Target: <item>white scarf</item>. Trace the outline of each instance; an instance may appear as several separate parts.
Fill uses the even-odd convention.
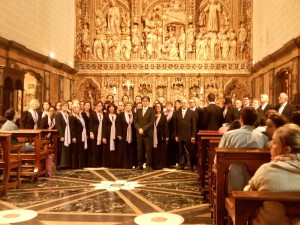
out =
[[[169,122],[173,115],[173,111],[169,111],[171,112],[166,112],[167,118],[168,123]]]
[[[38,119],[38,115],[36,110],[31,109],[27,110],[31,113],[34,123],[34,129],[37,129],[38,127],[38,123],[37,125]]]
[[[49,117],[49,113],[44,111],[42,113],[42,118],[46,116],[47,114]]]
[[[98,130],[97,141],[97,145],[101,145],[102,132],[102,128],[103,114],[97,113],[96,111],[97,118],[98,116],[99,123]]]
[[[71,137],[69,123],[68,117],[67,113],[62,112],[62,115],[64,119],[66,124],[64,140],[64,146],[68,147],[71,143]]]
[[[55,120],[53,117],[51,122],[51,118],[48,114],[48,124],[49,128],[47,129],[51,130],[55,125]]]
[[[114,151],[115,149],[115,143],[114,141],[116,137],[116,129],[115,125],[116,115],[114,114],[110,114],[108,115],[111,122],[112,122],[111,126],[110,139],[110,151]]]
[[[80,116],[76,115],[75,115],[80,121],[83,127],[82,136],[82,142],[84,142],[84,149],[87,149],[87,136],[86,131],[85,122],[81,115]]]
[[[159,113],[156,120],[154,124],[154,128],[153,139],[153,147],[156,148],[157,148],[158,143],[157,134],[157,126],[159,122],[161,117],[161,113]]]
[[[125,112],[125,119],[128,125],[127,127],[126,140],[129,144],[132,143],[132,129],[131,125],[133,121],[133,116],[131,112],[129,113]]]

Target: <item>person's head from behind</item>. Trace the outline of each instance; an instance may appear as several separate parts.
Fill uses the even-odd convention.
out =
[[[292,115],[291,119],[292,123],[294,123],[300,126],[300,111],[295,111]]]
[[[236,129],[239,129],[241,127],[241,123],[239,119],[237,119],[233,121],[230,125],[228,131]]]
[[[209,93],[207,97],[208,101],[210,102],[214,102],[215,100],[215,94],[213,93]]]
[[[266,125],[266,131],[270,139],[271,138],[272,138],[274,133],[277,128],[281,127],[287,123],[287,119],[284,115],[277,113],[273,113],[267,118]]]
[[[245,107],[241,109],[240,114],[240,119],[243,125],[246,125],[253,126],[258,117],[258,115],[255,109],[251,107]]]
[[[274,132],[271,145],[271,157],[272,159],[277,156],[280,155],[285,155],[291,153],[300,153],[300,129],[298,125],[294,124],[287,124],[279,128]]]
[[[10,108],[5,111],[5,115],[4,115],[7,120],[14,121],[14,123],[17,119],[17,115],[16,112],[14,108]]]
[[[224,97],[224,104],[225,106],[233,104],[232,103],[232,97],[229,95],[228,95]]]
[[[269,109],[271,110],[267,110],[265,113],[265,117],[266,119],[271,115],[277,113],[277,111],[273,109]]]

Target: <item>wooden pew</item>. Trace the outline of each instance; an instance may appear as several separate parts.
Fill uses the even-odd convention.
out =
[[[232,197],[226,198],[226,207],[228,212],[229,220],[229,224],[242,225],[252,224],[252,219],[255,217],[257,209],[262,206],[263,201],[276,201],[280,202],[284,205],[286,209],[286,213],[287,217],[291,219],[296,219],[294,218],[300,219],[300,192],[268,192],[246,191],[232,191]]]
[[[213,200],[214,209],[214,213],[213,224],[224,225],[224,218],[226,214],[225,203],[225,199],[228,195],[228,190],[227,175],[231,164],[239,162],[242,162],[246,164],[251,174],[254,174],[255,172],[261,165],[270,161],[270,150],[254,149],[236,149],[220,148],[216,148],[216,164],[212,170],[216,175],[215,184],[216,189],[214,194],[212,195],[216,197]]]
[[[21,184],[20,175],[21,162],[20,157],[20,151],[22,147],[22,145],[16,145],[12,146],[11,143],[11,135],[9,134],[0,134],[0,142],[1,146],[0,153],[0,167],[3,171],[3,175],[2,182],[0,186],[0,188],[1,194],[6,195],[8,190],[12,188],[20,187]],[[12,173],[13,169],[14,170],[16,174],[16,178],[14,179],[11,177]],[[14,156],[10,153],[15,152],[16,152],[15,156]]]
[[[200,186],[200,190],[203,195],[204,193],[208,191],[208,187],[205,185],[206,183],[205,175],[208,173],[208,158],[209,140],[220,140],[223,135],[224,134],[214,130],[200,130],[197,135],[198,163],[198,170]]]
[[[39,129],[41,132],[41,136],[44,137],[48,134],[50,133],[51,135],[52,141],[51,146],[48,146],[48,154],[53,154],[54,156],[54,163],[57,164],[57,160],[58,146],[58,130],[56,129],[50,129],[52,130],[44,129]],[[49,143],[50,145],[50,142]]]
[[[212,172],[212,170],[214,163],[215,153],[215,149],[219,147],[218,146],[220,142],[220,140],[216,139],[210,139],[209,142],[208,162],[208,176],[209,194],[209,200],[211,212],[213,218],[213,201],[211,201],[215,198],[213,196],[215,188],[215,182],[214,184],[215,177],[215,173]]]
[[[42,169],[41,165],[46,158],[45,155],[47,155],[47,151],[41,151],[41,144],[42,146],[41,137],[41,131],[39,130],[27,129],[19,129],[21,130],[0,131],[0,133],[7,133],[12,135],[12,137],[19,138],[17,137],[26,138],[34,141],[34,151],[32,152],[26,152],[22,151],[20,155],[22,161],[21,170],[21,176],[24,177],[28,177],[32,180],[36,178],[41,175],[46,173],[45,169]]]

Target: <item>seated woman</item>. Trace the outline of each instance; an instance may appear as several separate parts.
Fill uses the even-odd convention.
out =
[[[271,162],[263,165],[257,170],[254,176],[250,179],[249,184],[245,189],[246,190],[262,191],[281,192],[300,192],[300,127],[295,124],[287,124],[279,128],[274,132],[271,145]],[[281,203],[277,202],[266,201],[258,211],[257,215],[253,222],[254,225],[258,225],[262,224],[267,225],[275,225],[296,224],[296,221],[290,221],[285,214],[285,208]]]
[[[17,115],[15,109],[11,108],[5,111],[5,118],[7,119],[6,121],[1,128],[1,130],[7,131],[12,130],[17,130],[19,129],[17,125],[15,123],[17,119]],[[27,143],[26,142],[24,150],[27,151],[34,151],[34,146]],[[17,139],[13,137],[12,139],[11,137],[11,144],[18,144],[18,143]]]
[[[266,144],[266,148],[269,149],[270,149],[270,146],[273,135],[276,129],[283,126],[288,122],[287,118],[283,115],[278,113],[273,113],[267,118],[266,125],[266,133],[269,138],[270,141]]]

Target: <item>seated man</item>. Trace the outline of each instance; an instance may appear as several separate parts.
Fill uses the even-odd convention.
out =
[[[221,148],[244,148],[246,149],[253,148],[264,149],[268,141],[268,137],[264,134],[260,132],[254,130],[253,126],[258,117],[257,113],[254,108],[250,107],[245,107],[241,109],[240,116],[241,128],[237,129],[226,132],[222,137],[218,147]],[[230,166],[229,170],[228,179],[229,192],[233,190],[242,190],[245,185],[247,184],[250,177],[246,165],[242,163],[235,163]]]
[[[17,119],[17,115],[15,109],[11,108],[7,110],[6,109],[5,115],[6,121],[3,125],[1,129],[1,130],[6,131],[13,130],[17,130],[19,129],[17,125],[15,123]],[[34,147],[33,145],[25,144],[25,151],[34,151]],[[16,138],[12,137],[11,140],[11,144],[16,145],[14,144],[18,144],[18,142]]]
[[[238,129],[232,130],[225,133],[222,137],[218,147],[221,148],[256,148],[263,149],[268,141],[268,137],[262,133],[254,130],[253,126],[258,117],[257,113],[254,108],[250,107],[246,107],[241,109],[240,116],[241,127]]]

